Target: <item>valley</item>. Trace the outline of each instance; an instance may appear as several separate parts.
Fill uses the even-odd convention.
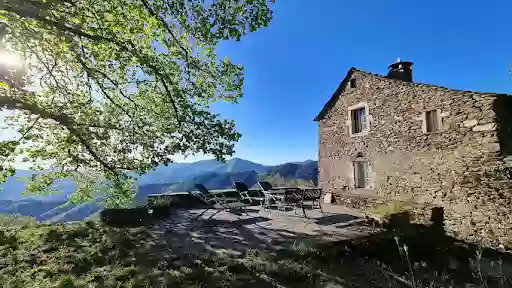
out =
[[[234,158],[223,163],[213,160],[206,160],[190,163],[173,163],[167,166],[159,166],[137,179],[133,205],[143,205],[148,195],[172,191],[176,192],[191,191],[196,183],[201,183],[209,189],[219,189],[230,188],[235,181],[242,181],[251,188],[259,181],[265,180],[280,186],[286,185],[295,186],[311,186],[316,185],[317,181],[318,170],[316,161],[309,160],[302,162],[287,163],[274,166],[267,166],[238,158]],[[51,195],[23,195],[24,185],[23,177],[31,176],[32,172],[19,169],[16,174],[0,186],[0,214],[23,216],[29,216],[34,218],[38,221],[55,223],[77,221],[96,217],[102,209],[101,198],[99,197],[91,201],[75,205],[68,202],[67,197],[74,191],[74,185],[71,181],[63,180],[54,184],[59,193]]]

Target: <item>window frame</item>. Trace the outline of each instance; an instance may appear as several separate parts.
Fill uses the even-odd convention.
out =
[[[361,136],[368,134],[370,130],[370,123],[371,117],[370,117],[368,104],[366,102],[362,102],[348,107],[348,117],[347,122],[348,130],[350,137]],[[360,109],[364,109],[364,118],[363,127],[361,131],[355,132],[354,133],[353,112]]]
[[[355,78],[351,78],[349,81],[349,87],[353,89],[357,87],[357,79]]]
[[[354,188],[357,189],[371,189],[371,175],[370,164],[368,160],[363,158],[357,158],[351,163],[353,164],[354,174]],[[364,179],[361,179],[359,173],[360,169],[361,169],[360,165],[364,165],[363,166],[365,172],[365,176]],[[359,186],[361,180],[365,181],[364,182],[364,187]]]
[[[423,112],[424,114],[424,133],[435,133],[440,131],[440,116],[439,109],[433,109],[431,110],[427,110]],[[429,132],[429,128],[431,128],[430,130]]]

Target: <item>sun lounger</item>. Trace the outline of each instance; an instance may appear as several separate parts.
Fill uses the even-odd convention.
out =
[[[201,184],[196,184],[196,191],[189,192],[192,196],[197,197],[205,204],[207,205],[206,209],[202,212],[195,218],[196,220],[203,216],[207,211],[211,210],[215,210],[217,211],[206,219],[208,220],[210,219],[219,213],[223,211],[227,212],[231,212],[234,210],[243,210],[247,215],[246,206],[251,205],[246,203],[237,198],[230,198],[226,197],[220,193],[216,194],[210,192],[205,186]],[[239,218],[237,214],[231,213],[234,215]]]

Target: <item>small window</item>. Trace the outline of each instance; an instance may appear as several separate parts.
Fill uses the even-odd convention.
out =
[[[367,128],[366,113],[364,112],[366,112],[364,107],[356,109],[352,110],[351,109],[351,114],[352,134],[355,134],[360,133]]]
[[[438,119],[437,110],[431,110],[426,112],[425,111],[426,130],[426,132],[434,132],[439,130],[438,123]]]
[[[355,187],[358,188],[368,188],[369,186],[369,176],[368,161],[358,160],[354,162],[354,167]]]
[[[357,79],[354,78],[350,79],[350,88],[356,88],[356,80]]]

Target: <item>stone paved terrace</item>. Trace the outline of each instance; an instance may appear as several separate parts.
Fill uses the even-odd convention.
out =
[[[203,209],[183,210],[174,211],[170,217],[159,225],[154,227],[156,233],[161,233],[174,252],[180,251],[179,257],[188,256],[194,258],[198,255],[205,253],[228,253],[239,254],[251,249],[271,252],[279,249],[284,246],[292,245],[305,241],[333,241],[366,235],[372,232],[372,228],[362,225],[364,219],[360,213],[341,206],[322,204],[324,208],[323,214],[317,209],[313,210],[307,209],[308,219],[303,218],[299,208],[296,215],[293,211],[287,212],[287,216],[282,212],[278,214],[275,210],[269,215],[268,211],[264,211],[258,206],[248,207],[249,217],[241,213],[239,218],[229,212],[221,212],[209,220],[205,220],[213,211],[198,220],[193,220]]]

